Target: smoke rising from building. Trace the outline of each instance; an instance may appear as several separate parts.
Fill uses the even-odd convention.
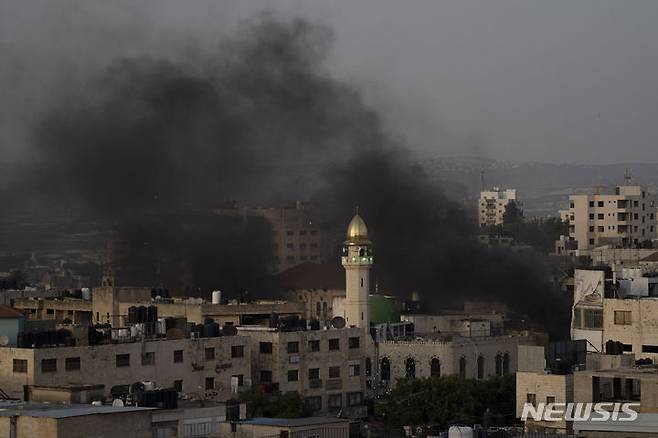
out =
[[[375,110],[364,104],[355,88],[331,76],[323,66],[331,43],[331,31],[322,25],[301,19],[283,21],[264,15],[250,20],[222,43],[214,56],[182,60],[143,57],[115,60],[107,70],[69,98],[53,102],[34,128],[35,186],[52,202],[84,206],[93,215],[109,218],[133,255],[143,255],[145,262],[126,261],[125,265],[147,266],[155,281],[178,281],[182,288],[222,288],[234,293],[249,288],[256,293],[263,288],[271,241],[265,224],[205,221],[181,214],[191,211],[202,211],[229,199],[248,204],[269,204],[303,198],[324,209],[328,228],[342,233],[357,203],[371,230],[377,264],[396,293],[404,295],[416,289],[436,308],[468,297],[500,300],[544,322],[549,322],[557,302],[538,261],[527,255],[522,260],[508,253],[486,249],[468,239],[472,222],[456,202],[449,199],[413,162],[410,151],[387,134]],[[164,276],[161,260],[169,260]]]

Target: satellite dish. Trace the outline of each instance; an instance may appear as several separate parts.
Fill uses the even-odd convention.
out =
[[[7,336],[3,335],[1,336],[0,337],[0,345],[3,346],[7,346],[9,342],[9,338]]]
[[[345,327],[346,326],[346,322],[344,318],[340,316],[336,316],[331,319],[331,326],[337,329],[341,329]]]
[[[113,407],[124,407],[124,402],[120,399],[115,399],[112,404]]]

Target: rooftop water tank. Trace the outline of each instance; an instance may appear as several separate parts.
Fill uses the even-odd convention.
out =
[[[212,304],[221,304],[222,296],[222,292],[218,290],[216,290],[212,292]]]

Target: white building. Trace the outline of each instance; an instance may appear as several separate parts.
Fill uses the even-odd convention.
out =
[[[503,218],[507,205],[512,201],[516,201],[517,199],[515,189],[511,189],[503,190],[495,186],[492,190],[480,192],[479,202],[479,223],[481,227],[488,226],[499,225],[503,224]]]

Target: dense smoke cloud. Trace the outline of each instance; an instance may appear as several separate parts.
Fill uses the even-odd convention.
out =
[[[57,202],[81,203],[93,213],[109,217],[116,223],[130,255],[144,253],[145,263],[126,261],[125,265],[148,266],[150,258],[171,259],[168,266],[177,266],[185,275],[162,275],[160,266],[149,266],[153,281],[179,282],[188,288],[220,287],[232,292],[266,287],[256,279],[264,278],[271,245],[271,233],[262,225],[217,219],[201,225],[175,215],[163,216],[162,211],[202,210],[232,198],[244,204],[273,204],[283,200],[310,199],[323,210],[328,229],[341,233],[358,203],[371,230],[379,268],[393,292],[405,295],[417,289],[434,309],[467,298],[499,299],[547,323],[555,298],[538,261],[528,257],[521,260],[508,253],[485,249],[469,239],[473,223],[458,204],[450,200],[412,162],[409,151],[387,135],[376,112],[363,103],[356,90],[329,75],[323,65],[331,40],[331,32],[322,25],[302,20],[280,21],[262,15],[244,24],[237,33],[222,43],[215,57],[183,61],[146,58],[119,59],[75,99],[56,102],[34,130],[39,188]],[[137,251],[146,242],[149,250]]]

